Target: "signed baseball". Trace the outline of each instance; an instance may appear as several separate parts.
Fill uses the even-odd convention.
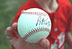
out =
[[[51,29],[51,21],[49,15],[44,11],[38,8],[30,8],[32,9],[23,10],[18,20],[18,32],[21,37],[22,38],[27,42],[31,43],[35,43],[39,42],[42,38],[46,38],[50,33]]]

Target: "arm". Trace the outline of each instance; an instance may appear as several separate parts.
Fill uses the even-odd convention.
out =
[[[70,31],[72,31],[72,8],[71,4],[67,7],[69,7],[68,10],[69,11],[68,16],[69,17],[68,20],[67,27],[68,25],[66,32],[65,41],[69,46],[71,49],[72,49],[72,35]],[[68,30],[68,31],[67,32],[67,30]]]
[[[67,32],[69,33],[66,33],[65,40],[67,44],[68,44],[71,49],[72,47],[72,37],[71,32]]]

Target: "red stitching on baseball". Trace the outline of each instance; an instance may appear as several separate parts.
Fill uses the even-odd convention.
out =
[[[38,15],[42,15],[47,16],[47,14],[45,13],[33,12],[23,12],[21,13],[28,14]]]
[[[38,30],[38,28],[30,32],[22,38],[25,40],[33,34],[35,34],[37,32],[42,31],[46,31],[50,32],[51,31],[47,28],[39,28]]]

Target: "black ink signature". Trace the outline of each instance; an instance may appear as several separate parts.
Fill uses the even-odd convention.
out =
[[[36,26],[39,25],[46,25],[50,22],[48,22],[48,18],[45,19],[45,17],[39,16],[39,18],[37,20]]]

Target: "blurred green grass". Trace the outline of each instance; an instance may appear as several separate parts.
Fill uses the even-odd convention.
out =
[[[21,5],[25,2],[27,1],[25,0],[0,0],[0,49],[12,49],[11,46],[11,45],[7,39],[6,40],[5,31],[6,27],[11,25],[12,21],[18,10]],[[66,45],[68,44],[65,44],[67,49],[71,49]],[[71,1],[72,3],[72,0],[70,0]]]
[[[12,49],[10,42],[8,41],[6,37],[5,32],[6,27],[11,26],[12,21],[14,18],[14,17],[16,14],[20,6],[25,2],[27,1],[25,0],[0,0],[0,49]]]

